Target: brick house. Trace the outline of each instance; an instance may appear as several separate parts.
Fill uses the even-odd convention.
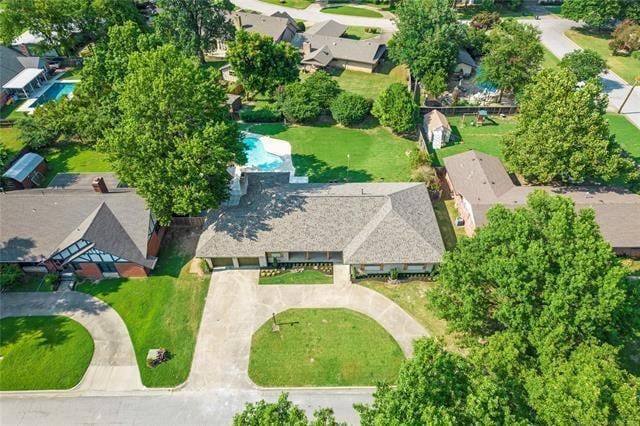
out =
[[[58,174],[47,188],[15,191],[0,194],[0,262],[17,264],[27,271],[74,271],[77,275],[91,279],[146,276],[155,267],[162,238],[165,231],[156,221],[143,200],[133,189],[118,187],[116,176],[108,174],[96,178],[94,174]]]

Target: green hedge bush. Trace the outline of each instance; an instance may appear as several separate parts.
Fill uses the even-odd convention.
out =
[[[371,109],[371,101],[370,101],[362,96],[356,94],[343,92],[332,103],[330,109],[334,120],[342,125],[349,126],[360,122],[367,117]]]
[[[279,112],[268,109],[243,109],[239,111],[239,116],[242,121],[251,123],[256,122],[279,122],[281,119],[281,115]]]

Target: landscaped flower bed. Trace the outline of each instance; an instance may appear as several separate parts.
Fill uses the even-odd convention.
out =
[[[259,284],[329,284],[333,283],[333,264],[329,263],[287,263],[275,265],[269,268],[261,269],[260,274]]]

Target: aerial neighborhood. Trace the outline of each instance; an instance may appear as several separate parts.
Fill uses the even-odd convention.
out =
[[[640,4],[635,0],[353,0],[349,1],[277,0],[0,0],[0,424],[10,424],[457,425],[636,425],[640,418]]]

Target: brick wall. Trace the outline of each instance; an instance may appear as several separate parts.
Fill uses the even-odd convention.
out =
[[[76,274],[79,276],[90,279],[98,279],[102,278],[102,274],[100,270],[96,264],[92,263],[76,263],[77,267]]]
[[[116,269],[121,277],[144,277],[148,275],[146,268],[140,265],[133,263],[115,263]]]
[[[148,256],[156,256],[159,251],[162,239],[166,231],[166,228],[161,227],[152,234],[148,242],[147,253]]]

